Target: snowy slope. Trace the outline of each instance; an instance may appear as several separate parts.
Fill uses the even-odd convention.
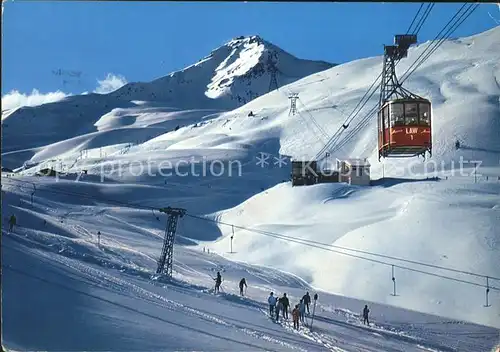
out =
[[[30,190],[12,179],[3,179],[3,206],[7,213],[15,209],[22,225],[10,234],[3,230],[3,318],[5,347],[17,350],[252,350],[347,351],[489,351],[497,342],[498,330],[376,304],[370,304],[372,325],[363,327],[358,313],[364,302],[320,292],[312,331],[305,326],[294,332],[289,321],[272,322],[267,316],[266,298],[270,290],[280,295],[285,291],[293,304],[308,290],[314,292],[311,287],[297,276],[267,267],[229,261],[214,253],[207,253],[184,246],[186,229],[181,225],[175,251],[174,280],[169,282],[151,280],[161,246],[164,217],[160,215],[161,221],[153,220],[150,212],[116,207],[103,203],[96,205],[83,199],[73,205],[67,201],[77,198],[57,192],[55,184],[43,181],[44,197],[37,198],[32,206],[29,201]],[[72,184],[72,191],[84,194],[91,189],[105,191],[109,184]],[[219,270],[224,278],[221,295],[213,295],[212,279]],[[238,295],[237,282],[244,276],[249,284],[244,298]],[[95,236],[99,229],[103,234],[99,245]],[[310,315],[305,322],[311,324]]]
[[[56,103],[51,103],[36,107],[23,107],[2,116],[3,138],[3,152],[14,152],[20,149],[35,148],[105,128],[115,128],[137,124],[138,107],[142,109],[142,114],[148,112],[156,117],[153,121],[149,118],[149,124],[160,124],[171,119],[171,113],[181,110],[204,110],[227,111],[239,106],[269,91],[272,66],[277,72],[278,85],[282,86],[309,75],[333,67],[328,63],[299,59],[257,36],[237,38],[214,50],[211,54],[193,65],[150,82],[129,83],[117,90],[108,94],[87,94],[68,97]],[[18,157],[17,153],[9,155],[4,162],[4,166],[19,167],[19,160],[34,155],[25,151]],[[198,119],[206,115],[199,113]],[[271,65],[269,57],[274,61]]]
[[[1,157],[11,156],[19,164],[30,159],[40,167],[52,164],[74,174],[84,168],[90,173],[78,182],[45,180],[23,176],[13,178],[47,185],[37,186],[36,203],[49,202],[46,208],[54,208],[51,217],[76,220],[92,234],[101,229],[143,254],[154,241],[155,253],[159,250],[161,238],[147,239],[136,232],[162,228],[151,212],[121,208],[113,210],[114,221],[97,218],[99,198],[157,207],[169,205],[185,207],[188,212],[255,229],[270,231],[307,240],[468,271],[500,278],[500,185],[499,180],[500,136],[500,27],[478,35],[446,42],[408,79],[407,88],[433,101],[433,157],[425,163],[416,159],[395,159],[383,161],[386,180],[377,181],[374,187],[355,187],[339,184],[292,188],[289,182],[289,165],[282,167],[273,163],[279,154],[291,157],[314,156],[327,140],[311,123],[311,114],[327,135],[332,135],[341,125],[381,70],[381,57],[359,60],[308,76],[229,112],[206,110],[196,107],[169,110],[172,106],[159,101],[145,103],[138,97],[113,113],[104,113],[94,120],[96,130],[65,138],[63,128],[54,144],[31,149],[36,142],[23,142],[22,134],[14,134],[20,143]],[[293,273],[315,288],[336,294],[442,316],[448,319],[424,316],[394,308],[374,317],[375,323],[383,324],[399,315],[397,327],[424,337],[431,349],[449,351],[490,350],[498,339],[500,296],[498,289],[489,291],[490,307],[485,307],[485,288],[456,281],[461,280],[484,285],[486,280],[472,276],[364,254],[357,255],[386,262],[389,266],[244,230],[235,229],[235,254],[227,255],[232,227],[189,218],[182,220],[178,251],[191,258],[189,245],[208,246],[221,255],[221,261],[231,260],[267,266]],[[376,160],[376,121],[373,117],[360,131],[333,152],[333,156],[361,156],[370,158],[374,179],[382,177],[382,164]],[[338,346],[348,351],[410,351],[413,347],[388,345],[381,342],[356,340],[348,321],[349,331],[341,340],[337,325],[329,327]],[[330,314],[359,311],[364,303],[333,296],[331,306],[325,308],[325,323],[332,323]],[[4,218],[10,212],[39,217],[49,210],[32,209],[30,205],[9,201],[10,210],[2,210]],[[454,280],[396,268],[397,295],[392,297],[391,264],[449,277]],[[411,48],[408,57],[397,66],[403,72],[430,43]],[[475,184],[469,163],[461,171],[456,169],[461,159],[482,161]],[[289,116],[288,92],[299,92],[298,115]],[[57,201],[49,201],[55,194],[41,191],[45,188],[68,193],[78,191],[94,199],[59,194]],[[119,131],[125,126],[137,130],[134,142],[123,139]],[[27,238],[33,240],[40,228],[39,222],[26,224]],[[256,158],[263,152],[271,154],[270,165],[256,166]],[[202,175],[206,165],[216,165],[215,171],[224,168],[221,176]],[[265,291],[279,286],[280,278],[269,279],[267,272],[262,279],[269,281]],[[463,320],[494,327],[479,331]],[[186,176],[167,175],[181,161],[178,171],[187,172]],[[32,188],[26,185],[18,190],[28,199]],[[125,235],[119,231],[120,223],[131,227]],[[458,137],[464,147],[455,151],[454,144]],[[453,324],[433,324],[433,318],[443,323],[452,318]],[[201,280],[199,274],[192,273],[189,280]],[[187,280],[178,268],[176,279]],[[114,182],[99,183],[101,175]],[[358,346],[347,346],[350,339],[358,341]],[[491,286],[500,287],[500,281],[490,280]],[[365,111],[377,103],[375,95]],[[24,175],[33,174],[36,168],[25,170]],[[27,133],[36,131],[36,127],[27,127]],[[265,300],[264,290],[257,299]],[[192,265],[186,260],[178,265]],[[441,333],[432,329],[440,325]],[[438,175],[441,180],[427,179]]]

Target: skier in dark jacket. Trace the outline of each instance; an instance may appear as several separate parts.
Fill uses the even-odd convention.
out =
[[[217,293],[219,293],[220,286],[222,281],[222,278],[220,272],[217,272],[217,277],[213,280],[215,280],[215,288],[214,292]]]
[[[14,214],[13,213],[9,219],[9,232],[12,232],[13,228],[17,223],[17,220]]]
[[[286,293],[285,292],[281,298],[281,300],[283,308],[283,317],[286,319],[288,319],[288,308],[290,305],[289,301],[286,295]]]
[[[243,289],[244,285],[246,288],[247,286],[245,278],[242,278],[239,283],[240,293],[241,297],[242,296],[244,295],[244,291]]]
[[[310,314],[309,307],[309,306],[311,302],[311,298],[309,294],[309,292],[305,292],[307,293],[303,296],[302,300],[303,299],[305,306],[307,310],[307,314]]]
[[[366,324],[370,325],[368,315],[370,311],[367,306],[366,304],[363,310],[363,324],[365,324],[366,326]]]

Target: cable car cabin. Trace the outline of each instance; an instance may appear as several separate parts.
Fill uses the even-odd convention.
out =
[[[291,166],[292,164],[292,171],[291,175],[292,179],[292,186],[311,185],[318,183],[317,161],[292,161]]]
[[[378,141],[379,147],[379,157],[411,157],[419,155],[425,155],[426,150],[431,154],[432,143],[431,126],[431,104],[427,99],[401,99],[391,100],[385,103],[379,111],[378,115],[379,135]]]

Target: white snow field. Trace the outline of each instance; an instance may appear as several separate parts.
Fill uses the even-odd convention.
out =
[[[289,158],[312,158],[335,133],[381,71],[382,57],[368,58],[320,70],[320,64],[290,62],[289,70],[305,77],[282,87],[279,73],[280,90],[265,94],[270,76],[261,79],[261,96],[238,108],[230,97],[239,86],[238,70],[252,69],[252,53],[242,50],[233,63],[231,43],[213,52],[210,58],[169,77],[190,73],[191,88],[164,89],[174,80],[165,78],[149,83],[130,84],[111,94],[74,96],[60,102],[16,110],[2,120],[2,167],[19,168],[13,176],[2,175],[2,222],[15,213],[19,226],[9,235],[3,225],[3,337],[6,348],[38,350],[248,350],[415,351],[492,351],[500,341],[500,90],[500,26],[478,35],[445,42],[406,82],[406,88],[433,101],[433,156],[429,159],[377,159],[376,118],[372,117],[356,134],[350,134],[363,113],[345,131],[331,157],[367,157],[372,165],[372,187],[350,186],[344,183],[291,187]],[[290,321],[275,323],[265,316],[268,292],[288,293],[294,305],[306,291],[320,293],[313,328],[292,329]],[[174,278],[171,282],[151,280],[162,245],[166,216],[147,207],[184,207],[189,214],[180,220],[174,252]],[[411,48],[408,57],[397,66],[401,75],[430,42]],[[49,165],[63,172],[58,178],[33,176],[36,171]],[[211,291],[217,269],[224,275],[223,293],[217,296]],[[371,327],[363,326],[359,314],[366,303],[371,309]],[[289,115],[289,93],[299,93],[297,115]],[[244,276],[249,284],[246,297],[239,297],[237,283]],[[239,60],[239,68],[222,78],[221,67],[228,68]],[[396,296],[393,292],[391,265],[395,265]],[[251,37],[238,40],[246,48],[253,46]],[[472,164],[463,160],[481,161],[474,178]],[[231,94],[217,84],[231,82]],[[363,112],[377,103],[376,93]],[[267,164],[256,164],[260,157],[268,155]],[[232,230],[234,225],[233,253],[229,253]],[[486,275],[490,289],[486,306]],[[455,140],[459,139],[462,147],[455,150]],[[98,247],[97,230],[103,234]]]

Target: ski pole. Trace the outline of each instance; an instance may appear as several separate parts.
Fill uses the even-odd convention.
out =
[[[314,302],[312,318],[311,317],[310,331],[312,331],[313,322],[315,314],[315,309],[318,297],[318,296],[317,292],[314,296]]]

